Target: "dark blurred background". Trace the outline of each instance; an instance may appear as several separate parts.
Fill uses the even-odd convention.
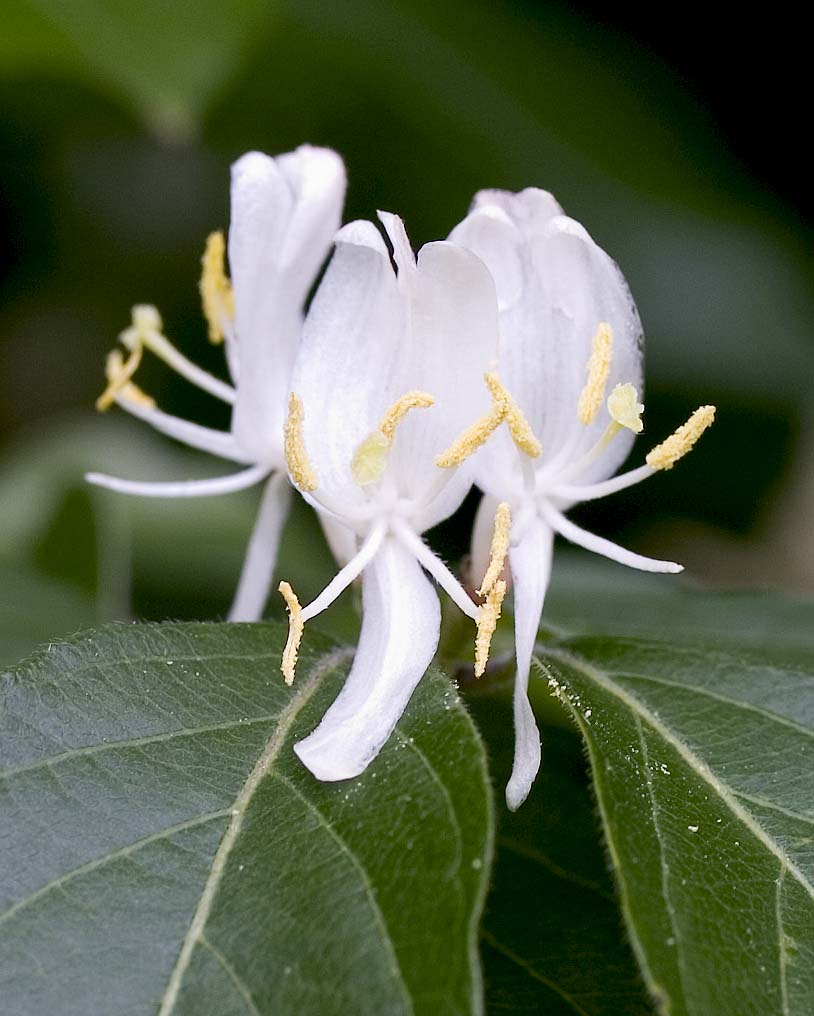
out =
[[[85,490],[80,475],[90,467],[142,478],[201,476],[226,471],[223,464],[188,455],[117,412],[94,416],[104,359],[135,302],[156,302],[172,339],[193,359],[222,373],[222,352],[207,343],[197,300],[198,264],[205,234],[228,223],[228,164],[248,148],[278,153],[306,141],[333,146],[344,155],[349,171],[348,219],[390,208],[404,214],[414,245],[447,234],[479,187],[545,186],[619,262],[637,300],[647,333],[647,444],[632,453],[635,462],[701,402],[716,403],[720,419],[692,455],[666,476],[578,511],[577,520],[628,545],[684,561],[695,580],[711,585],[814,589],[811,231],[810,165],[802,153],[808,123],[805,36],[779,6],[760,22],[726,21],[712,8],[536,3],[531,0],[341,0],[337,2],[54,0],[5,0],[0,44],[0,515],[0,636],[13,651],[98,617],[209,617],[227,609],[257,493],[182,504],[136,501]],[[154,362],[144,362],[138,381],[168,410],[215,425],[228,425],[224,412]],[[288,569],[314,534],[313,520],[303,510],[291,522],[282,565]],[[434,537],[450,557],[466,549],[466,512]],[[324,558],[296,568],[304,596],[320,581],[328,565]]]

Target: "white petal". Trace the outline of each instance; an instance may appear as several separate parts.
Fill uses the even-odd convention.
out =
[[[252,463],[256,461],[246,450],[240,447],[232,434],[205,427],[165,413],[162,411],[119,396],[116,399],[117,405],[132,415],[144,421],[160,432],[186,445],[238,463]]]
[[[437,596],[414,558],[394,540],[388,538],[363,574],[363,624],[356,656],[344,687],[314,732],[293,747],[303,764],[320,780],[332,781],[351,778],[363,772],[386,742],[435,653],[440,632],[440,610]]]
[[[526,331],[523,350],[508,359],[507,382],[525,387],[524,398],[532,397],[527,387],[535,382],[540,386],[534,411],[547,462],[559,451],[567,447],[566,464],[575,460],[593,446],[610,420],[604,404],[593,423],[585,427],[578,419],[577,405],[588,375],[586,369],[599,323],[610,324],[613,335],[613,353],[605,390],[608,395],[617,383],[632,383],[642,395],[642,328],[635,305],[621,271],[578,222],[563,216],[551,219],[542,236],[531,241],[532,264],[543,312],[536,339]],[[579,478],[579,483],[588,483],[611,476],[626,457],[635,436],[625,429]]]
[[[292,215],[287,227],[280,261],[285,270],[286,284],[295,288],[304,296],[308,293],[316,275],[328,254],[336,232],[340,226],[346,186],[346,174],[342,158],[331,149],[302,145],[293,152],[279,156],[277,162],[291,190],[294,200]]]
[[[517,670],[515,681],[513,705],[515,732],[515,747],[513,769],[505,791],[509,810],[515,811],[527,797],[540,766],[541,756],[540,736],[528,696],[528,685],[531,661],[550,575],[553,539],[553,534],[548,525],[537,518],[528,528],[520,543],[509,550],[509,560],[513,578],[515,635]]]
[[[282,429],[290,372],[301,330],[303,304],[339,225],[345,184],[344,167],[334,151],[305,147],[275,159],[257,152],[247,153],[232,168],[232,208],[229,235],[229,258],[235,297],[235,336],[240,376],[232,428],[240,442],[256,454],[282,463]]]
[[[386,410],[406,392],[417,389],[431,393],[437,401],[431,408],[412,411],[399,426],[389,457],[388,474],[395,479],[400,497],[417,499],[423,506],[438,489],[439,472],[433,460],[490,402],[481,376],[496,354],[497,316],[493,285],[486,267],[472,253],[447,242],[428,244],[421,251],[415,269],[409,268],[396,279],[386,248],[371,223],[354,223],[337,234],[337,249],[310,308],[291,386],[303,398],[305,445],[318,479],[317,499],[321,492],[335,503],[345,504],[350,515],[362,509],[369,500],[352,479],[350,466],[356,448],[378,427]],[[449,489],[415,524],[422,530],[446,517],[461,501],[472,480],[469,469],[457,471]],[[394,236],[398,236],[398,219],[388,220]]]
[[[562,209],[552,194],[542,189],[531,187],[519,192],[491,189],[479,191],[473,200],[471,211],[487,208],[496,208],[501,210],[514,222],[521,226],[528,237],[543,231],[550,219],[562,214]]]
[[[276,561],[280,538],[290,507],[292,489],[284,472],[277,472],[269,480],[264,490],[260,506],[248,547],[236,593],[228,617],[229,621],[256,621],[260,619],[267,601]]]
[[[291,381],[291,388],[302,400],[304,416],[302,429],[305,448],[319,482],[315,497],[325,496],[344,506],[349,515],[367,506],[367,497],[353,479],[350,466],[356,448],[378,425],[385,408],[407,389],[398,390],[399,362],[407,343],[406,303],[399,291],[387,249],[379,232],[371,222],[353,222],[338,232],[336,239],[336,249],[310,307]]]
[[[402,219],[393,213],[378,211],[377,214],[384,227],[393,248],[393,258],[400,274],[414,270],[416,266],[416,258],[411,245]]]
[[[484,373],[494,364],[497,352],[498,324],[494,283],[484,263],[464,247],[445,241],[428,243],[418,252],[417,271],[409,276],[411,347],[410,376],[416,379],[410,385],[430,392],[437,400],[433,410],[414,413],[397,435],[392,454],[394,465],[403,481],[406,494],[437,490],[437,468],[434,460],[471,422],[491,407],[483,379]],[[443,497],[437,499],[413,522],[421,532],[443,520],[457,508],[471,486],[474,462],[468,461],[452,475]]]
[[[156,482],[133,481],[104,474],[91,472],[86,474],[85,479],[90,483],[120,493],[155,498],[190,498],[208,496],[217,496],[245,489],[258,483],[268,475],[270,468],[265,465],[255,465],[239,472],[203,480]]]
[[[524,287],[523,234],[508,215],[499,207],[487,204],[482,207],[474,207],[464,220],[455,227],[449,236],[449,240],[461,245],[474,252],[487,266],[494,280],[500,309],[502,311],[514,305],[522,295]]]
[[[544,191],[528,190],[517,194],[489,191],[479,193],[469,216],[454,230],[454,237],[468,244],[486,262],[495,278],[501,310],[499,374],[525,413],[543,446],[542,469],[573,462],[595,443],[609,421],[604,405],[593,424],[585,426],[577,419],[578,399],[587,379],[587,364],[599,323],[610,323],[614,338],[614,351],[606,389],[609,394],[616,382],[630,382],[641,391],[641,327],[636,309],[620,270],[579,224],[560,214],[555,200]],[[517,481],[506,438],[498,436],[487,444],[478,462],[478,482],[500,498]],[[627,455],[634,435],[626,430],[574,482],[587,483],[610,476]],[[505,220],[512,222],[513,235]]]

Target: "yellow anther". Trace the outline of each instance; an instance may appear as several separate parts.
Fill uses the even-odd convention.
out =
[[[492,395],[495,405],[503,405],[506,421],[513,439],[518,448],[528,456],[534,458],[540,457],[542,450],[541,444],[534,434],[525,416],[506,388],[501,383],[497,374],[489,372],[483,376]]]
[[[598,326],[593,342],[592,352],[587,365],[588,378],[579,398],[578,407],[579,418],[585,426],[593,422],[601,407],[611,364],[613,337],[611,326],[605,322],[601,322]]]
[[[108,385],[96,401],[95,406],[98,411],[103,412],[110,408],[117,396],[121,395],[128,400],[151,408],[155,406],[155,401],[134,384],[131,380],[140,363],[142,355],[142,345],[137,345],[125,361],[120,350],[114,349],[108,355],[106,360],[105,373]]]
[[[388,408],[377,430],[373,431],[358,447],[351,462],[351,471],[356,483],[362,487],[375,482],[381,477],[386,465],[387,453],[392,446],[396,429],[410,410],[417,408],[427,408],[434,405],[435,399],[427,393],[420,391],[409,391]]]
[[[223,321],[234,317],[234,295],[231,283],[225,272],[225,243],[223,233],[219,231],[211,233],[207,239],[204,253],[202,257],[202,271],[199,286],[203,312],[208,324],[209,341],[216,344],[224,340]]]
[[[637,435],[643,431],[643,423],[640,417],[644,410],[644,405],[638,402],[638,394],[632,383],[616,384],[607,401],[608,411],[614,423],[629,429]]]
[[[499,504],[495,514],[489,564],[477,594],[486,597],[479,610],[477,621],[477,632],[475,646],[475,676],[479,677],[484,673],[488,660],[493,635],[500,617],[502,604],[507,588],[507,582],[500,578],[508,554],[511,522],[511,512],[508,504],[504,502]]]
[[[480,447],[502,423],[506,414],[505,407],[496,405],[492,410],[478,419],[460,435],[453,442],[447,449],[436,458],[436,465],[440,468],[451,468],[460,464]]]
[[[302,609],[298,599],[289,583],[285,581],[280,581],[278,589],[284,599],[288,610],[289,620],[289,633],[282,657],[281,668],[285,683],[290,686],[294,680],[299,648],[303,632],[304,624],[302,617]]]
[[[458,465],[480,448],[497,428],[505,421],[509,427],[512,437],[519,449],[531,457],[539,457],[542,449],[524,415],[495,373],[489,372],[483,376],[493,398],[493,406],[491,410],[479,418],[469,427],[440,455],[436,459],[436,465],[440,468],[450,468]]]
[[[507,585],[505,580],[498,580],[491,588],[487,594],[485,602],[481,605],[477,622],[477,633],[475,647],[475,676],[480,677],[485,671],[490,651],[492,638],[501,614],[502,603],[506,593]]]
[[[498,580],[504,567],[506,557],[508,553],[511,522],[511,512],[508,504],[504,502],[499,504],[495,514],[493,534],[490,551],[490,561],[480,587],[477,591],[479,596],[486,596]]]
[[[646,457],[646,464],[655,470],[663,470],[670,469],[676,462],[690,451],[705,430],[713,423],[716,410],[714,406],[707,405],[698,408],[683,425],[678,428],[674,433],[650,452]]]
[[[299,397],[293,391],[289,397],[289,404],[288,413],[284,427],[284,453],[288,471],[295,485],[302,491],[310,492],[317,488],[317,477],[310,463],[306,452],[302,433],[303,407]]]
[[[434,405],[435,400],[431,394],[417,390],[413,390],[404,395],[388,408],[379,426],[379,430],[388,442],[388,446],[392,445],[396,428],[410,410],[417,408],[428,408]]]

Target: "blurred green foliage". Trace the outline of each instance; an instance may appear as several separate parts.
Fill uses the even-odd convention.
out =
[[[281,152],[307,140],[339,149],[349,169],[348,217],[371,216],[379,206],[403,213],[415,245],[448,232],[478,188],[543,186],[619,260],[637,300],[647,332],[647,441],[658,441],[702,401],[720,406],[719,422],[690,459],[667,476],[581,512],[591,527],[644,548],[671,547],[670,556],[688,559],[705,579],[806,586],[814,573],[814,537],[794,505],[806,505],[814,477],[806,443],[811,437],[812,296],[810,234],[793,209],[765,189],[726,151],[710,115],[670,69],[631,40],[555,3],[394,0],[192,2],[127,4],[120,0],[9,0],[0,47],[0,266],[1,383],[0,546],[8,565],[90,596],[100,576],[104,616],[214,616],[227,606],[256,499],[249,495],[181,505],[91,498],[80,477],[85,468],[106,468],[139,478],[204,475],[225,470],[146,434],[136,421],[95,420],[91,404],[101,385],[103,357],[139,300],[158,303],[171,336],[189,356],[222,372],[222,352],[207,345],[197,303],[198,258],[207,231],[228,225],[228,166],[247,148]],[[145,363],[138,377],[164,408],[217,426],[228,423],[224,412],[154,363]],[[284,565],[314,541],[314,519],[301,510],[285,539]],[[450,557],[466,550],[466,512],[435,536]],[[320,580],[318,563],[299,584]],[[127,603],[130,569],[135,577],[134,601]]]

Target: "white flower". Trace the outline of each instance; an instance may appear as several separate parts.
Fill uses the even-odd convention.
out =
[[[304,303],[340,224],[346,174],[341,158],[331,150],[304,146],[275,158],[256,152],[247,153],[233,165],[228,250],[232,282],[225,277],[223,234],[210,235],[204,256],[200,289],[211,341],[224,341],[232,386],[212,376],[182,356],[163,334],[161,318],[154,306],[135,306],[132,325],[119,338],[129,354],[126,362],[118,349],[110,354],[107,365],[108,387],[96,404],[102,410],[114,402],[162,432],[190,446],[248,467],[241,471],[213,479],[172,483],[140,483],[94,473],[88,474],[88,481],[119,492],[152,497],[193,497],[223,494],[267,480],[229,620],[255,620],[261,617],[276,559],[279,538],[290,503],[290,486],[286,477],[282,437],[290,375],[302,328]],[[233,406],[230,433],[213,430],[163,413],[131,380],[146,347],[181,375],[210,394]]]
[[[478,654],[483,663],[506,584],[490,582],[484,606],[478,607],[421,538],[423,532],[454,512],[472,484],[471,460],[459,468],[441,469],[434,463],[468,419],[490,404],[480,377],[497,352],[497,309],[493,283],[486,268],[471,252],[445,241],[426,244],[415,259],[400,218],[381,212],[398,272],[377,228],[370,222],[352,222],[338,233],[336,250],[309,311],[291,383],[290,413],[286,426],[286,452],[291,479],[310,503],[345,526],[358,550],[314,602],[302,608],[288,583],[279,585],[289,607],[291,628],[281,670],[291,683],[303,624],[329,606],[356,577],[362,575],[363,617],[359,646],[345,685],[315,731],[294,746],[299,758],[319,780],[339,780],[361,774],[386,741],[436,651],[440,626],[440,606],[425,569],[479,627]]]
[[[515,810],[526,797],[540,765],[540,739],[527,694],[530,665],[550,573],[554,534],[625,565],[652,572],[679,572],[681,565],[642,557],[575,526],[564,514],[574,504],[611,494],[671,466],[689,450],[714,417],[714,407],[703,406],[675,434],[649,453],[643,466],[609,480],[629,452],[635,435],[641,431],[642,335],[638,314],[621,272],[578,223],[564,215],[550,194],[531,188],[518,194],[490,191],[479,193],[467,218],[452,232],[451,239],[470,248],[486,263],[495,279],[500,309],[499,374],[486,378],[495,399],[493,411],[481,424],[487,429],[508,422],[478,454],[476,482],[485,492],[473,534],[473,566],[476,572],[485,562],[489,538],[488,530],[496,501],[508,502],[512,517],[508,556],[514,591],[517,670],[514,700],[516,742],[513,772],[506,791],[508,806]],[[516,421],[521,410],[537,442],[519,434]]]

